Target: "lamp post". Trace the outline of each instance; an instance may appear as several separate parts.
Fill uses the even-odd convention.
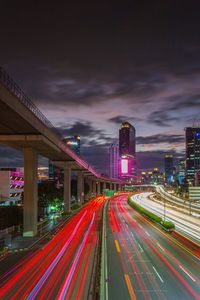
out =
[[[163,201],[163,205],[164,213],[163,211],[164,215],[164,219],[163,217],[165,223],[166,210],[166,207],[165,198],[162,199],[165,199]]]

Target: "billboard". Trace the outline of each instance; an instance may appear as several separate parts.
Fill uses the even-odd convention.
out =
[[[128,174],[128,159],[124,158],[122,158],[121,161],[121,174]]]

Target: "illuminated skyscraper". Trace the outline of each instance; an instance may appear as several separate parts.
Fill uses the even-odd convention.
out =
[[[166,154],[165,157],[165,181],[169,183],[173,182],[174,178],[173,173],[174,175],[173,168],[173,155],[169,154]]]
[[[80,137],[79,135],[75,135],[75,136],[71,138],[67,138],[63,139],[63,142],[73,150],[76,154],[80,155]]]
[[[111,144],[109,148],[109,173],[110,177],[115,178],[119,178],[119,145],[115,144]]]
[[[120,176],[121,178],[125,178],[128,180],[132,180],[133,182],[133,178],[136,177],[135,164],[135,151],[136,147],[135,146],[136,142],[135,137],[135,128],[128,122],[123,122],[119,131],[119,154],[121,162],[120,163]]]
[[[119,131],[119,153],[121,157],[123,155],[131,157],[135,157],[135,129],[131,124],[127,122],[123,122],[121,125],[121,129]]]
[[[178,169],[178,180],[180,185],[184,184],[185,178],[185,160],[181,159],[179,160]]]
[[[186,141],[186,178],[188,185],[194,185],[195,183],[195,176],[197,176],[200,171],[200,127],[187,127],[186,129],[185,127]]]

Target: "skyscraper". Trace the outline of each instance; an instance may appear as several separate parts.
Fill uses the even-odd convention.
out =
[[[78,135],[73,136],[75,137],[67,138],[63,139],[63,142],[73,150],[76,154],[80,155],[80,136]]]
[[[128,122],[123,122],[119,131],[119,154],[121,162],[120,163],[120,176],[121,178],[125,178],[128,180],[132,180],[133,182],[133,178],[136,177],[135,162],[135,149],[136,151],[135,143],[136,145],[135,138],[135,128]]]
[[[119,145],[115,144],[111,144],[109,148],[109,173],[110,177],[115,178],[119,178]]]
[[[184,184],[185,178],[185,160],[181,159],[179,160],[178,169],[178,181],[180,185]]]
[[[190,185],[194,185],[195,183],[195,177],[200,171],[200,127],[187,127],[186,129],[185,127],[186,141],[186,180],[189,186]]]
[[[174,176],[173,167],[173,155],[169,154],[167,154],[166,153],[164,162],[165,166],[165,180],[167,183],[171,183],[173,181],[174,177],[173,174]]]
[[[131,157],[135,157],[135,129],[131,124],[127,122],[123,122],[121,125],[121,129],[119,131],[119,151],[120,157],[123,155]]]

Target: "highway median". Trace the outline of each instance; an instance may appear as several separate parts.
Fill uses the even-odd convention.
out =
[[[132,195],[129,196],[127,201],[130,206],[146,217],[152,221],[157,224],[165,230],[165,231],[170,232],[174,230],[175,228],[175,224],[173,222],[169,221],[165,221],[159,216],[151,212],[140,205],[133,200],[131,199]]]

